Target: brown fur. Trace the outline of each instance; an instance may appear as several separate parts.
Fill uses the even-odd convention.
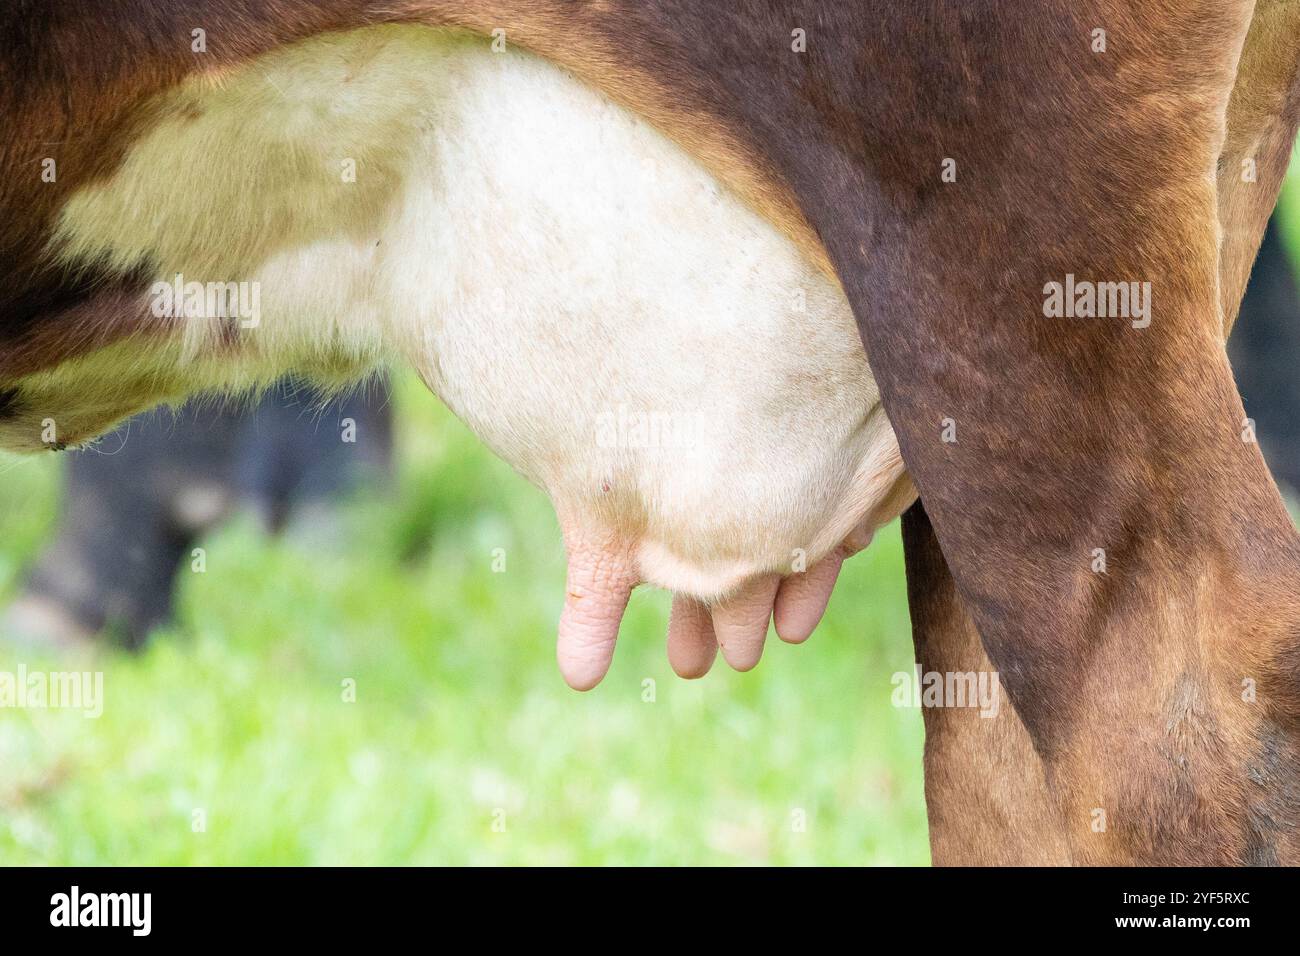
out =
[[[1059,814],[1049,798],[1042,762],[1014,707],[1004,700],[995,717],[984,716],[973,708],[925,708],[925,786],[933,861],[946,865],[1057,865],[1069,862],[1070,856]],[[904,514],[902,523],[913,634],[919,664],[925,673],[988,673],[994,670],[960,599],[921,502]]]
[[[1173,646],[1146,666],[1169,674],[1170,690],[1124,699],[1103,684],[1093,692],[1115,710],[1117,734],[1148,726],[1155,732],[1137,744],[1150,754],[1139,767],[1152,776],[1126,795],[1133,805],[1118,823],[1125,831],[1117,842],[1084,825],[1094,807],[1057,781],[1053,789],[1060,798],[1072,801],[1074,859],[1275,863],[1295,859],[1296,780],[1295,722],[1295,584],[1287,595],[1265,584],[1265,600],[1239,599],[1258,616],[1235,640],[1206,626],[1235,596],[1227,585],[1189,630],[1201,641],[1211,641],[1220,667],[1245,679],[1246,645],[1265,635],[1272,646],[1254,659],[1267,661],[1272,700],[1243,707],[1240,682],[1225,676],[1213,692],[1205,689],[1216,682],[1198,665],[1176,677],[1187,651]],[[1236,315],[1237,305],[1294,140],[1297,103],[1297,20],[1300,4],[1273,4],[1257,12],[1238,71],[1227,119],[1227,137],[1219,165],[1219,211],[1226,239],[1220,268],[1226,333]],[[963,798],[954,789],[935,795],[945,780],[981,781],[982,788],[995,792],[1036,773],[1043,761],[1027,752],[989,773],[989,754],[1015,752],[1020,730],[1013,723],[995,727],[968,720],[964,737],[953,731],[927,740],[927,769],[935,860],[953,863],[998,859],[1011,852],[1013,862],[1041,862],[1039,847],[1005,839],[993,846],[973,843],[984,831],[977,816],[959,816],[955,826],[942,823]],[[945,573],[914,557],[926,537],[905,525],[914,620],[920,659],[967,650],[972,626],[967,616],[952,614],[946,626],[924,624],[951,612]],[[1115,740],[1087,727],[1074,738],[1082,753],[1077,762],[1101,768],[1117,766]],[[1039,794],[1021,791],[1017,797],[1004,797],[1001,812],[1033,823],[1043,815]],[[1142,657],[1122,649],[1111,666],[1093,665],[1107,685]],[[1253,147],[1259,167],[1257,183],[1242,182],[1241,161]],[[949,712],[927,714],[928,723],[956,723]],[[1205,786],[1220,762],[1229,768],[1213,786]],[[1187,570],[1168,568],[1163,579],[1174,584]],[[1279,568],[1263,576],[1285,581],[1288,575]],[[1155,580],[1148,587],[1157,598],[1164,588]],[[1119,764],[1127,774],[1135,764],[1129,760]],[[1167,781],[1159,790],[1149,785],[1160,779]]]
[[[1235,321],[1246,283],[1290,160],[1300,117],[1300,67],[1296,47],[1300,31],[1300,4],[1290,0],[1259,0],[1238,67],[1227,116],[1227,136],[1218,165],[1219,218],[1225,235],[1221,266],[1221,299],[1225,320],[1225,338]],[[1254,161],[1256,179],[1253,183],[1243,177],[1246,159]]]

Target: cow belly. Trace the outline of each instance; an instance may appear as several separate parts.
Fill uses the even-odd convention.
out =
[[[162,281],[245,282],[258,291],[256,325],[241,331],[234,351],[206,322],[187,325],[185,355],[198,365],[226,354],[231,381],[260,379],[291,367],[314,369],[381,356],[403,357],[486,443],[550,495],[564,522],[631,540],[645,579],[706,598],[725,593],[746,577],[814,561],[858,526],[887,518],[878,509],[903,470],[847,304],[837,286],[804,262],[791,243],[655,130],[546,62],[518,52],[493,53],[482,39],[418,27],[384,27],[325,37],[279,51],[229,76],[195,79],[156,106],[156,127],[133,147],[115,177],[79,193],[63,211],[58,249],[67,262],[110,261],[124,269],[148,262]]]

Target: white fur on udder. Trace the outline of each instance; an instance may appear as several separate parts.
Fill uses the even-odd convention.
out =
[[[813,561],[874,513],[903,471],[850,311],[840,289],[800,256],[794,245],[656,130],[546,61],[519,52],[491,53],[487,40],[420,27],[383,27],[315,39],[277,52],[228,75],[195,78],[156,105],[159,119],[112,178],[79,192],[64,210],[56,250],[67,262],[108,261],[121,270],[147,262],[161,280],[260,282],[260,323],[223,344],[213,322],[190,322],[177,359],[196,387],[265,381],[288,369],[363,368],[384,357],[404,357],[485,443],[549,493],[563,519],[634,540],[643,575],[654,583],[707,598],[719,596],[750,575]]]

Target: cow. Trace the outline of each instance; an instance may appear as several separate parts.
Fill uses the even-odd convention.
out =
[[[780,636],[795,643],[808,637],[825,607],[841,562],[914,498],[844,295],[776,230],[654,128],[536,56],[422,26],[381,24],[304,40],[212,85],[163,93],[162,120],[110,179],[82,190],[61,209],[53,243],[74,274],[108,258],[168,260],[148,277],[138,315],[152,327],[70,365],[22,379],[0,434],[32,449],[78,442],[108,420],[165,396],[242,379],[255,384],[295,371],[319,382],[349,382],[387,355],[406,362],[488,445],[549,494],[561,519],[570,566],[556,649],[563,675],[574,688],[589,689],[606,673],[630,591],[643,580],[677,594],[668,640],[670,661],[683,677],[707,672],[718,650],[738,670],[756,667],[773,616]],[[177,148],[202,166],[182,173],[146,157]],[[62,407],[48,375],[75,374],[80,385]],[[293,188],[248,186],[272,169]],[[234,123],[243,143],[236,160],[224,149]],[[725,374],[705,357],[712,350],[734,357]],[[207,223],[221,211],[222,242],[210,242]],[[250,123],[248,104],[266,98],[261,124]],[[135,379],[122,374],[122,349],[133,352]],[[293,168],[295,150],[312,157],[305,171]]]
[[[187,0],[162,9],[134,0],[49,8],[25,1],[0,14],[6,287],[0,306],[0,442],[30,451],[85,441],[128,412],[203,389],[250,387],[290,369],[324,383],[350,381],[388,352],[401,353],[488,443],[552,494],[571,554],[560,664],[574,686],[591,686],[607,665],[626,592],[641,578],[678,592],[669,642],[677,669],[698,674],[716,645],[742,669],[756,661],[769,614],[796,640],[817,620],[841,558],[901,509],[915,641],[925,669],[997,671],[1012,703],[992,721],[927,710],[927,794],[936,862],[1293,863],[1299,859],[1300,543],[1248,426],[1223,347],[1297,133],[1300,1],[1286,0],[1043,0],[713,4],[695,0],[266,0]],[[659,192],[590,220],[587,244],[511,243],[513,207],[491,203],[520,185],[580,219],[587,189],[549,195],[532,176],[563,148],[569,125],[592,112],[628,137],[590,137],[593,205],[604,208],[606,163],[635,158],[680,188],[695,170],[719,185],[715,208],[698,192],[672,216]],[[630,439],[585,459],[569,426],[573,388],[609,401],[597,355],[630,348],[649,361],[630,376],[671,397],[699,387],[733,471],[678,454],[655,459]],[[673,313],[674,286],[649,289],[660,308],[598,319],[610,274],[622,295],[668,234],[684,243],[677,272],[727,297],[710,324],[644,324]],[[1062,286],[1138,290],[1135,314],[1054,313],[1045,300]],[[469,53],[422,71],[388,63],[392,45],[426,43],[408,30],[443,30],[437,42]],[[510,138],[516,100],[540,88],[559,136]],[[773,275],[819,302],[810,315],[773,319]],[[870,359],[839,347],[849,309]],[[463,146],[494,123],[504,156]],[[421,162],[411,142],[470,163]],[[573,363],[530,378],[547,350]],[[394,80],[378,96],[365,80],[391,67]],[[576,279],[598,294],[566,302]],[[739,277],[728,262],[763,251]],[[495,296],[487,266],[510,279]],[[241,167],[248,150],[275,163]],[[463,88],[478,109],[455,112]],[[393,137],[395,115],[417,128]]]

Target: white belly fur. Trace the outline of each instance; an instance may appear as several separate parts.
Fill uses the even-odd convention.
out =
[[[279,51],[230,75],[195,79],[157,105],[161,119],[112,179],[78,193],[64,210],[56,251],[70,262],[107,259],[122,269],[149,261],[160,279],[260,282],[260,325],[241,333],[242,355],[221,373],[235,383],[263,380],[288,368],[403,357],[487,444],[550,494],[562,516],[639,533],[641,571],[652,583],[708,598],[725,593],[744,577],[823,555],[877,506],[903,470],[848,306],[839,288],[804,261],[792,244],[657,131],[547,62],[519,52],[491,53],[486,40],[420,27],[385,27],[323,37]],[[217,350],[210,325],[196,321],[187,330],[186,355],[198,368]],[[355,183],[344,177],[346,160],[355,160]]]

